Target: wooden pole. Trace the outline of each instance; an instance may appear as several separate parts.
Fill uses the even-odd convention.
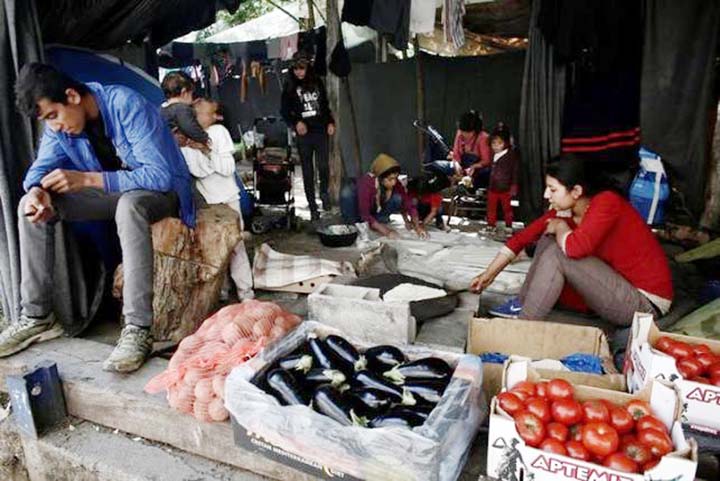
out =
[[[340,98],[340,79],[329,71],[326,79],[329,104],[335,120],[336,132],[334,136],[330,137],[329,148],[329,193],[333,203],[337,204],[342,182],[343,168],[339,137],[341,131]],[[330,57],[335,46],[338,42],[341,34],[340,28],[338,0],[327,0],[326,7],[327,47],[327,62],[328,66],[330,62]]]
[[[310,29],[314,29],[315,27],[315,18],[313,5],[313,1],[311,0],[307,0],[308,14],[308,28]]]
[[[416,70],[416,114],[419,121],[424,124],[425,120],[425,100],[424,77],[424,66],[420,50],[419,41],[416,35],[413,40],[414,51]],[[422,172],[426,141],[424,132],[417,128],[417,138],[418,158],[420,166],[420,172]]]

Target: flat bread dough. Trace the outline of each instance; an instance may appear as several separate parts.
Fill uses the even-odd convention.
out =
[[[383,297],[384,301],[389,302],[410,302],[444,297],[448,294],[445,290],[437,288],[432,288],[420,285],[408,283],[403,283],[386,292]]]

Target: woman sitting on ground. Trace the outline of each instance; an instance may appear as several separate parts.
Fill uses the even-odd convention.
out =
[[[372,164],[370,171],[359,178],[356,184],[346,186],[341,193],[340,200],[342,216],[346,223],[367,222],[371,229],[384,236],[396,239],[399,235],[389,224],[391,214],[402,213],[410,217],[412,221],[406,225],[409,229],[413,230],[422,238],[427,237],[427,233],[419,221],[417,211],[404,187],[398,180],[400,172],[400,166],[395,159],[386,154],[379,154]]]
[[[528,245],[537,242],[534,258],[519,296],[489,311],[490,315],[538,320],[545,319],[556,304],[582,312],[591,311],[617,326],[629,326],[636,311],[662,315],[669,311],[673,297],[671,274],[666,256],[659,243],[641,217],[626,199],[611,190],[596,190],[589,181],[599,178],[590,174],[581,160],[572,156],[565,156],[547,166],[545,198],[549,200],[552,209],[510,239],[485,271],[472,280],[470,289],[478,293],[490,285],[498,274]]]

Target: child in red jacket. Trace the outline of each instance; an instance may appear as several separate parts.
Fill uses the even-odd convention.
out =
[[[491,171],[488,191],[487,214],[487,222],[490,227],[495,227],[497,222],[497,213],[498,203],[502,206],[504,222],[507,227],[511,227],[513,220],[513,212],[510,199],[517,194],[518,186],[518,174],[519,160],[517,154],[511,146],[511,135],[508,127],[500,122],[490,136],[490,144],[493,154]]]

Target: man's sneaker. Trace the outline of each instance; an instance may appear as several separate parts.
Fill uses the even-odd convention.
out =
[[[126,325],[121,332],[120,337],[113,351],[103,364],[103,369],[107,371],[125,372],[132,372],[140,368],[152,350],[153,339],[149,328],[145,328],[132,325]]]
[[[56,323],[54,314],[51,314],[43,318],[33,318],[22,315],[18,321],[8,326],[0,335],[0,357],[5,357],[16,353],[26,348],[33,343],[45,341],[59,337],[63,334],[63,327]]]
[[[513,298],[496,307],[489,310],[488,313],[493,316],[497,317],[510,318],[518,318],[518,317],[522,310],[522,306],[518,298]]]

